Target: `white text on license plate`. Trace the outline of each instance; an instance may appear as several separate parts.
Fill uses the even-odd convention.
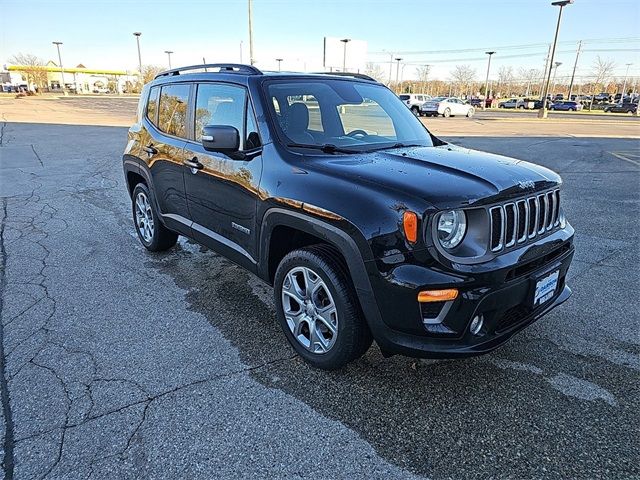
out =
[[[554,294],[556,290],[559,276],[559,270],[552,273],[539,280],[536,284],[534,299],[533,303],[534,307],[542,304],[549,300]]]

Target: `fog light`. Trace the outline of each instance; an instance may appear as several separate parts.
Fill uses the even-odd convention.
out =
[[[478,335],[480,332],[483,326],[483,315],[478,315],[473,318],[473,319],[470,325],[470,332],[474,335]]]

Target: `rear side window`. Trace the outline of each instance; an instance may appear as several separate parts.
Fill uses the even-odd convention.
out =
[[[166,133],[177,137],[186,138],[187,134],[186,124],[187,116],[188,99],[190,87],[188,84],[177,84],[173,85],[162,86],[159,103],[159,109],[158,128],[162,131]]]
[[[153,124],[157,126],[157,118],[158,96],[161,87],[151,87],[149,95],[146,110],[146,116]]]

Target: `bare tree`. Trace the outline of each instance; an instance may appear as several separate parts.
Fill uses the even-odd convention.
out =
[[[468,65],[456,65],[451,73],[451,76],[454,81],[457,89],[460,94],[467,93],[470,85],[474,81],[476,74],[476,70],[472,68]]]
[[[160,66],[154,65],[144,65],[142,68],[142,77],[143,85],[153,80],[157,74],[165,70],[165,68]]]
[[[531,91],[531,86],[541,75],[540,70],[535,68],[525,68],[523,67],[519,69],[519,73],[520,81],[523,85],[526,84],[525,96],[528,97]]]
[[[365,74],[375,79],[380,82],[384,81],[385,75],[383,70],[378,63],[371,62],[367,62],[365,69]]]
[[[416,74],[420,82],[427,82],[429,79],[429,74],[431,69],[431,65],[425,65],[416,68]]]
[[[514,79],[513,67],[509,66],[500,66],[498,73],[498,82],[499,86],[498,89],[501,90],[506,86],[510,89],[512,83]],[[509,90],[509,94],[511,93]]]
[[[614,61],[610,59],[603,59],[598,55],[595,60],[592,67],[593,76],[595,77],[594,83],[596,88],[601,84],[604,86],[607,84],[616,65]]]
[[[32,54],[17,53],[8,59],[9,63],[19,68],[18,72],[23,73],[29,86],[34,83],[39,88],[47,87],[47,73],[43,60]]]

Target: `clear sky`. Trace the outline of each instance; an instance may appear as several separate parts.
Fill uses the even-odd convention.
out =
[[[436,0],[395,1],[386,0],[254,0],[254,41],[257,66],[266,69],[277,69],[275,58],[283,58],[282,70],[322,70],[323,36],[345,37],[367,41],[370,61],[388,62],[390,52],[398,52],[410,64],[433,64],[432,77],[445,79],[455,64],[470,64],[483,78],[486,65],[484,49],[496,50],[492,71],[496,72],[500,66],[542,68],[548,43],[552,42],[558,11],[549,0]],[[247,0],[145,0],[92,2],[85,0],[31,0],[24,2],[0,0],[0,62],[5,63],[11,55],[20,52],[34,54],[46,60],[58,60],[52,41],[61,41],[64,66],[83,65],[96,68],[137,69],[137,51],[132,32],[140,30],[143,64],[168,65],[165,50],[173,50],[172,66],[201,63],[203,57],[209,62],[240,60],[240,41],[243,45],[243,61],[248,64]],[[640,75],[640,2],[636,0],[576,0],[564,10],[557,59],[564,63],[558,70],[558,76],[569,75],[574,61],[577,40],[586,40],[577,74],[588,75],[596,54],[616,61],[616,75],[623,75],[626,63],[633,62],[630,75]],[[415,77],[415,65],[406,65],[404,79]],[[432,53],[443,50],[469,50],[465,52]],[[388,71],[388,64],[380,63]]]

